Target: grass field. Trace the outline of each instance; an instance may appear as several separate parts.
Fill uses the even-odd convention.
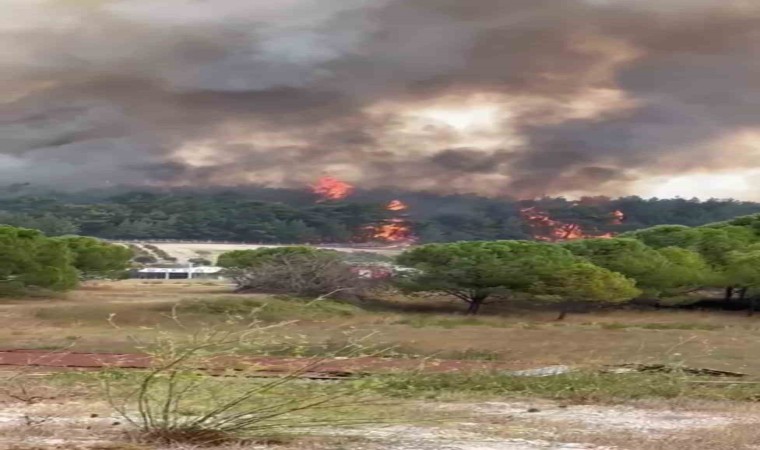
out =
[[[346,412],[330,412],[331,418],[367,416],[373,424],[371,431],[360,427],[276,438],[267,445],[273,448],[441,449],[444,437],[449,449],[526,449],[551,448],[550,443],[584,443],[585,448],[675,449],[702,448],[708,449],[749,448],[760,438],[753,424],[759,421],[760,361],[755,357],[760,341],[760,322],[739,313],[683,311],[612,311],[575,314],[558,323],[555,311],[528,310],[493,304],[481,317],[466,317],[457,312],[462,306],[442,299],[410,299],[393,296],[365,302],[314,301],[262,295],[232,295],[232,287],[218,282],[127,281],[95,282],[57,298],[3,299],[0,303],[0,347],[7,349],[71,350],[101,352],[139,352],[135,338],[149,340],[158,334],[180,341],[203,327],[237,328],[254,316],[261,326],[276,324],[256,345],[242,350],[250,354],[297,355],[335,355],[352,342],[354,354],[374,354],[383,348],[383,356],[495,361],[507,368],[529,369],[552,365],[578,366],[578,373],[541,378],[520,378],[497,373],[447,374],[400,373],[331,384],[287,388],[292,394],[344,388],[363,399]],[[124,438],[123,425],[113,426],[88,416],[111,417],[99,389],[98,373],[53,373],[5,369],[1,402],[0,425],[12,424],[18,446],[1,448],[53,448],[61,421],[73,423],[69,448],[149,449],[158,447]],[[624,363],[661,363],[744,372],[750,376],[735,384],[671,374],[602,374],[596,370],[603,365]],[[97,447],[82,436],[94,426],[110,447]],[[118,380],[128,380],[134,375],[124,374]]]
[[[456,312],[462,306],[444,301],[391,299],[383,301],[352,304],[329,301],[314,302],[257,295],[232,295],[230,287],[220,283],[135,281],[91,283],[72,293],[51,299],[5,299],[0,302],[0,339],[4,348],[50,349],[73,346],[80,351],[134,351],[129,335],[150,333],[157,328],[170,332],[183,333],[170,318],[173,308],[187,325],[219,323],[232,316],[245,317],[254,312],[258,319],[269,322],[293,321],[276,330],[284,341],[291,342],[294,351],[341,347],[349,339],[361,339],[369,347],[391,347],[400,355],[435,356],[441,358],[499,360],[521,369],[557,364],[580,365],[667,362],[760,375],[760,360],[753,357],[760,346],[760,322],[739,313],[679,311],[618,311],[572,314],[566,320],[557,322],[553,311],[526,311],[492,308],[497,315],[466,317]],[[281,345],[271,350],[286,351]]]

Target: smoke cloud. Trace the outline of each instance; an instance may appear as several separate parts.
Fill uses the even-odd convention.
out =
[[[641,180],[694,173],[738,170],[760,164],[760,4],[755,0],[278,0],[0,0],[4,12],[0,21],[0,182],[29,182],[72,188],[127,184],[157,186],[206,186],[260,184],[276,187],[303,186],[326,172],[366,188],[382,187],[520,197],[560,194],[630,194]]]

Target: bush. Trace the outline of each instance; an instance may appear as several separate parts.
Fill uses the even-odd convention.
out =
[[[151,244],[145,244],[144,247],[152,252],[159,258],[162,260],[172,262],[176,262],[178,259],[173,257],[163,250],[156,246]]]
[[[153,256],[149,255],[145,254],[147,255],[140,255],[133,258],[133,261],[142,264],[154,264],[158,262],[157,258]]]
[[[66,244],[73,255],[73,264],[85,278],[109,278],[118,279],[128,267],[133,254],[131,248],[116,244],[112,244],[93,238],[75,236],[77,237],[69,237],[57,238],[62,242]]]
[[[10,295],[19,293],[30,287],[34,287],[58,291],[68,290],[76,286],[78,281],[77,271],[73,264],[74,256],[65,243],[55,239],[48,238],[38,231],[4,226],[0,226],[0,281],[0,294]]]
[[[204,266],[209,266],[213,264],[210,260],[203,258],[193,258],[188,260],[188,262],[194,265],[199,266],[197,265]]]
[[[121,417],[138,429],[144,440],[169,444],[175,443],[212,444],[303,428],[363,423],[370,420],[354,416],[341,419],[334,416],[308,415],[309,410],[350,408],[359,403],[350,397],[355,391],[351,385],[322,390],[313,387],[308,390],[289,386],[295,384],[300,376],[316,367],[322,360],[314,359],[280,377],[264,380],[249,377],[257,369],[238,356],[239,349],[255,346],[258,340],[267,340],[268,327],[254,325],[235,331],[225,331],[232,324],[225,324],[224,328],[204,328],[184,340],[160,334],[153,343],[141,345],[141,350],[152,358],[151,368],[145,372],[106,371],[102,375],[108,402]],[[210,372],[226,376],[223,378],[211,377]]]
[[[238,292],[255,292],[289,294],[299,296],[325,296],[346,291],[356,291],[362,284],[359,278],[343,260],[338,252],[307,247],[280,247],[228,252],[220,256],[218,262],[220,266],[228,268],[228,273],[238,285]]]

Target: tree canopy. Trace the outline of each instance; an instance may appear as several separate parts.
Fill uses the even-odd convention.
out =
[[[667,258],[642,242],[634,239],[626,238],[619,238],[615,239],[592,239],[569,242],[561,245],[575,255],[583,258],[596,265],[612,271],[617,272],[635,280],[638,288],[655,293],[674,286],[673,274],[669,272],[671,265]]]
[[[39,231],[5,226],[0,226],[0,285],[0,293],[9,294],[20,293],[24,288],[33,287],[44,288],[54,290],[67,290],[77,285],[77,272],[73,264],[73,255],[64,242],[46,237]]]
[[[636,282],[620,274],[600,267],[590,263],[581,262],[558,270],[550,274],[531,287],[530,292],[540,296],[554,296],[566,304],[571,301],[618,303],[626,301],[638,296],[642,292],[635,287]],[[564,318],[567,310],[563,309],[559,319]]]
[[[57,240],[64,243],[69,249],[73,256],[73,264],[80,273],[85,277],[108,277],[117,276],[119,272],[122,272],[128,269],[133,253],[131,249],[125,246],[116,244],[112,244],[93,238],[76,236],[56,238]]]
[[[315,202],[315,197],[306,190],[249,188],[232,191],[204,190],[137,191],[133,192],[91,192],[74,194],[0,191],[0,224],[39,229],[51,236],[75,234],[112,239],[169,239],[280,243],[349,243],[368,239],[364,228],[390,217],[384,207],[390,199],[400,198],[411,207],[404,213],[420,243],[478,240],[531,239],[533,233],[521,216],[521,210],[528,207],[538,208],[557,221],[576,224],[593,234],[620,233],[663,224],[694,226],[727,220],[740,215],[760,212],[760,204],[727,200],[646,199],[631,197],[615,199],[596,197],[572,201],[562,198],[545,198],[529,201],[422,193],[374,191],[358,192],[347,201]],[[612,211],[624,212],[624,221],[612,220]]]
[[[292,257],[314,257],[318,256],[340,259],[339,255],[336,251],[328,250],[323,250],[305,246],[286,246],[284,247],[266,247],[250,250],[238,250],[227,252],[219,256],[217,263],[220,267],[229,268],[243,268],[254,267],[266,263]]]
[[[263,248],[230,252],[220,255],[218,264],[228,269],[228,273],[237,283],[239,292],[261,292],[290,294],[298,296],[322,296],[357,289],[360,285],[358,277],[344,261],[339,252],[300,246]]]
[[[753,249],[749,251],[739,252],[732,252],[727,259],[728,263],[726,267],[726,277],[731,285],[743,287],[756,287],[760,286],[760,249]]]
[[[400,284],[405,290],[418,292],[427,291],[440,292],[452,295],[469,304],[468,313],[475,314],[487,299],[495,294],[506,295],[517,292],[525,292],[538,283],[548,279],[561,269],[570,267],[578,261],[570,252],[558,246],[539,242],[517,241],[495,241],[493,242],[461,242],[449,244],[429,244],[409,250],[397,258],[398,263],[417,270]]]
[[[667,247],[696,248],[700,240],[700,231],[699,229],[681,225],[660,225],[653,227],[623,234],[619,237],[627,237],[639,240],[648,246],[656,249]]]

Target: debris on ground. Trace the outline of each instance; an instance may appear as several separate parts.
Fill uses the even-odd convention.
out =
[[[666,409],[647,409],[628,406],[580,405],[562,407],[548,401],[539,404],[534,401],[529,404],[520,402],[490,402],[440,405],[438,409],[475,413],[480,417],[508,417],[513,421],[529,420],[533,421],[538,420],[551,423],[574,424],[580,429],[590,432],[632,432],[654,434],[700,429],[706,429],[757,420],[756,418],[719,414],[708,412],[685,411]]]
[[[534,377],[539,377],[552,376],[570,373],[578,370],[579,369],[570,366],[562,365],[556,365],[540,368],[507,372],[507,374],[515,376]]]
[[[632,363],[612,366],[605,366],[604,371],[610,373],[670,373],[703,376],[726,377],[736,378],[747,377],[748,375],[743,373],[703,368],[696,368],[686,367],[679,365],[651,364],[641,364]]]

